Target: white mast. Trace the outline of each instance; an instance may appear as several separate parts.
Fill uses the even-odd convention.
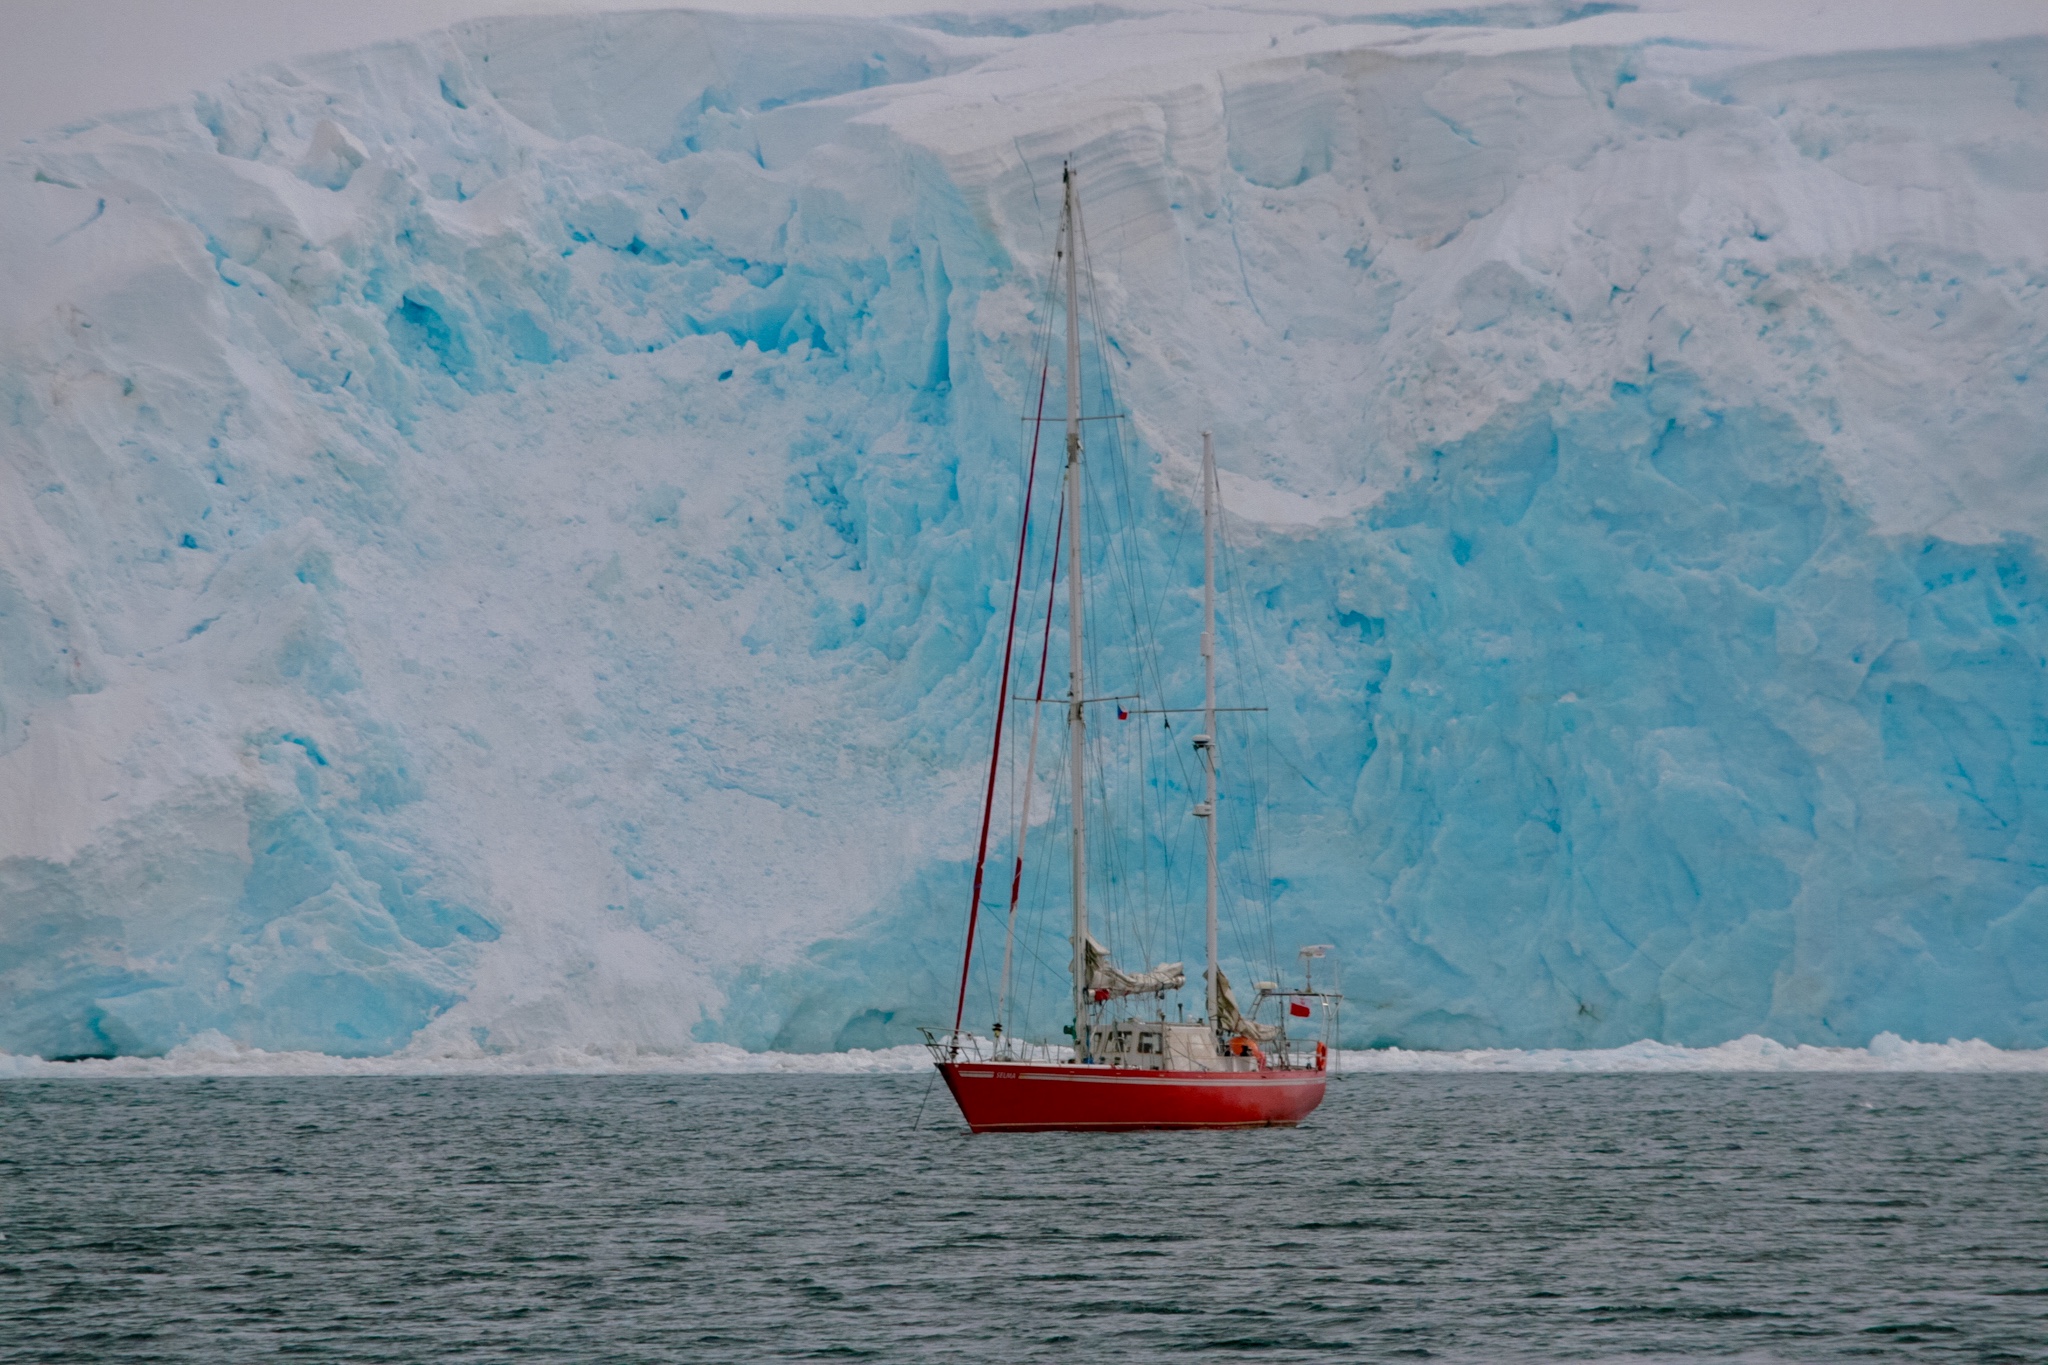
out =
[[[1216,504],[1216,476],[1211,432],[1203,431],[1204,618],[1201,645],[1204,670],[1204,733],[1196,742],[1205,754],[1206,797],[1196,814],[1206,817],[1206,1011],[1212,1029],[1217,1025],[1219,1002],[1217,889],[1218,873],[1218,822],[1216,811],[1218,792],[1216,725],[1214,547]]]
[[[1088,937],[1086,894],[1085,798],[1085,707],[1083,644],[1081,439],[1080,434],[1080,375],[1077,271],[1078,235],[1076,196],[1071,169],[1063,169],[1064,200],[1063,223],[1066,252],[1066,504],[1069,510],[1069,624],[1070,646],[1069,724],[1070,738],[1072,890],[1072,970],[1076,1057],[1084,1060],[1089,1055],[1086,946]]]

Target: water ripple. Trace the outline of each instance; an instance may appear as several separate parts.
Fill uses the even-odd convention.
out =
[[[1121,1361],[1395,1359],[2048,1359],[2048,1076],[2037,1074],[1466,1074],[1348,1077],[1307,1127],[1286,1133],[967,1136],[935,1101],[912,1131],[926,1079],[915,1075],[384,1077],[9,1081],[0,1092],[0,1362],[633,1360]]]

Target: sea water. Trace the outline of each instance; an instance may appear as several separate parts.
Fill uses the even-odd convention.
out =
[[[748,1361],[789,1359],[1142,1361],[1380,1359],[2042,1359],[2048,1349],[2048,1075],[1573,1075],[1375,1074],[1343,1078],[1307,1125],[1282,1132],[971,1136],[925,1075],[390,1077],[12,1081],[0,1097],[0,1361]]]

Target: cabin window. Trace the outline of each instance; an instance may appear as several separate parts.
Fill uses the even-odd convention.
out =
[[[1131,1044],[1131,1034],[1129,1030],[1118,1030],[1113,1035],[1112,1050],[1118,1052],[1126,1052],[1130,1050]]]
[[[1140,1032],[1138,1042],[1138,1053],[1143,1054],[1158,1054],[1161,1050],[1161,1035],[1155,1032]]]

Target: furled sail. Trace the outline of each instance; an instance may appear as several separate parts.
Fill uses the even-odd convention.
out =
[[[1279,1025],[1260,1024],[1242,1015],[1235,999],[1226,975],[1218,967],[1217,972],[1218,995],[1217,1020],[1217,1031],[1224,1036],[1245,1036],[1260,1042],[1273,1041],[1281,1032]]]
[[[1161,964],[1146,972],[1131,973],[1118,968],[1110,961],[1108,950],[1090,935],[1086,942],[1086,959],[1090,990],[1100,998],[1112,998],[1177,990],[1184,984],[1185,976],[1182,962]]]

